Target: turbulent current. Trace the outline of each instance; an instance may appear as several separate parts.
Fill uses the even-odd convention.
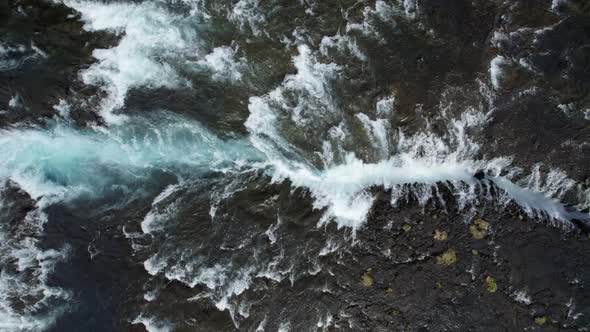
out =
[[[5,331],[287,331],[346,330],[357,331],[586,330],[590,328],[590,266],[584,259],[590,252],[590,171],[588,165],[590,134],[590,7],[582,1],[439,1],[417,0],[338,1],[302,0],[9,0],[0,7],[0,228],[0,330]]]

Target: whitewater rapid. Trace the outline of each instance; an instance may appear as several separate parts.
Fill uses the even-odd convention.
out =
[[[365,67],[367,56],[357,42],[358,35],[384,44],[379,25],[394,29],[398,20],[412,20],[417,9],[415,1],[404,1],[397,8],[381,0],[363,9],[361,18],[315,43],[300,28],[274,42],[282,46],[292,68],[266,92],[249,94],[247,104],[230,116],[243,120],[244,132],[219,133],[219,128],[164,109],[147,109],[126,113],[128,98],[133,91],[195,91],[202,77],[231,88],[250,86],[263,62],[246,52],[252,39],[273,40],[272,34],[264,29],[268,18],[261,14],[258,1],[239,0],[230,10],[220,10],[230,26],[248,36],[242,44],[234,40],[222,45],[211,42],[216,23],[201,1],[104,2],[84,0],[62,0],[63,4],[80,12],[86,31],[106,31],[119,37],[112,48],[93,50],[94,64],[80,71],[80,81],[103,92],[97,111],[104,123],[81,128],[74,124],[68,112],[72,99],[55,106],[61,111],[43,125],[26,124],[0,129],[0,183],[14,183],[37,203],[27,220],[36,227],[36,235],[43,233],[44,210],[53,204],[73,204],[77,201],[96,200],[116,192],[137,193],[160,172],[171,174],[178,180],[157,196],[141,225],[141,234],[125,234],[130,238],[162,234],[180,206],[182,189],[200,195],[191,185],[212,174],[223,184],[210,190],[210,223],[216,219],[215,207],[233,195],[232,190],[248,185],[246,174],[262,174],[273,184],[288,184],[293,191],[302,190],[311,197],[314,209],[322,213],[316,224],[320,228],[331,223],[355,233],[367,225],[369,213],[376,198],[375,189],[390,192],[392,207],[413,199],[423,206],[453,204],[472,217],[483,200],[506,206],[514,203],[531,217],[569,228],[573,219],[589,222],[590,215],[578,211],[588,208],[590,199],[581,199],[576,206],[567,209],[562,200],[577,184],[559,169],[542,176],[539,169],[523,170],[512,166],[510,156],[482,157],[476,134],[493,117],[493,108],[466,108],[458,115],[444,112],[446,105],[441,105],[440,118],[444,134],[435,133],[429,119],[421,129],[405,133],[396,110],[396,93],[389,91],[376,96],[372,102],[350,112],[340,100],[343,94],[337,85],[353,80],[352,69]],[[213,292],[209,295],[219,310],[229,310],[233,318],[247,315],[246,309],[233,305],[232,298],[245,292],[258,276],[280,281],[293,275],[290,267],[279,266],[280,258],[232,271],[232,264],[173,263],[168,252],[157,252],[143,261],[146,273],[180,281],[192,288],[201,284]],[[24,239],[16,242],[2,241],[0,260],[21,260],[19,271],[35,270],[35,292],[44,293],[45,298],[57,298],[65,305],[51,315],[64,311],[70,294],[44,285],[55,261],[67,260],[67,247],[60,251],[45,250]],[[0,274],[0,323],[22,331],[49,326],[54,318],[36,317],[35,309],[20,316],[8,306],[12,284],[22,288],[19,274]],[[486,98],[501,86],[503,56],[492,59],[487,79],[475,82]],[[0,45],[0,57],[17,54],[17,60],[3,63],[1,71],[21,64],[31,57],[45,56],[31,47],[9,47]],[[139,313],[134,321],[154,330],[172,329],[166,324]],[[496,196],[481,197],[491,187],[498,189]],[[451,196],[440,193],[439,186],[445,187]],[[146,291],[146,301],[158,297]],[[270,227],[267,235],[274,244],[273,233]],[[0,231],[0,240],[7,236],[7,230]],[[337,61],[342,56],[350,62]]]
[[[438,183],[450,183],[453,190],[467,199],[468,194],[483,182],[473,177],[476,172],[482,171],[489,175],[485,177],[505,192],[504,200],[515,202],[533,216],[545,213],[550,219],[569,221],[574,214],[568,213],[554,196],[559,192],[550,192],[548,187],[521,187],[502,174],[511,169],[509,159],[500,158],[489,161],[463,158],[460,151],[451,151],[440,139],[423,134],[400,140],[394,156],[375,163],[364,162],[352,153],[347,153],[343,163],[320,168],[299,160],[289,160],[275,147],[285,143],[280,135],[277,141],[267,142],[268,137],[255,133],[248,138],[229,140],[220,139],[197,122],[171,113],[162,112],[130,119],[123,125],[82,129],[73,129],[66,123],[55,122],[47,128],[5,129],[0,132],[0,152],[5,157],[0,163],[0,176],[17,184],[33,198],[49,202],[67,201],[83,197],[90,199],[104,195],[117,186],[135,185],[149,179],[150,171],[161,170],[176,173],[180,178],[213,172],[231,173],[242,169],[263,170],[276,182],[288,181],[293,187],[306,188],[315,199],[314,207],[327,210],[320,224],[332,220],[343,226],[359,229],[363,225],[373,200],[370,189],[377,186],[393,192],[392,203],[408,194],[397,191],[406,185],[434,186]],[[432,197],[429,190],[423,190],[420,201],[427,204]],[[557,186],[573,186],[570,180],[563,176]],[[473,202],[457,202],[463,206]]]

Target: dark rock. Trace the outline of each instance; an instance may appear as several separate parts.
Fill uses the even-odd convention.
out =
[[[478,171],[474,174],[474,178],[478,180],[483,180],[485,177],[485,172],[481,170],[479,171]]]
[[[28,59],[15,68],[0,72],[0,110],[6,109],[10,99],[18,95],[23,105],[17,110],[9,110],[0,113],[0,127],[25,122],[42,124],[45,119],[53,117],[56,113],[53,107],[58,104],[60,99],[75,99],[77,91],[88,90],[80,81],[78,75],[79,70],[93,62],[92,51],[96,48],[106,48],[118,40],[113,35],[105,33],[91,33],[83,31],[79,15],[63,4],[50,1],[20,0],[9,0],[2,3],[2,13],[3,17],[0,21],[0,32],[3,36],[2,42],[11,45],[34,45],[44,53]],[[75,121],[81,125],[94,121],[96,117],[91,110],[87,109],[77,115]],[[96,93],[96,89],[91,89],[90,95]]]
[[[15,183],[11,181],[7,181],[4,185],[0,193],[0,197],[2,200],[2,204],[0,204],[0,218],[8,224],[13,229],[17,229],[28,213],[36,208],[36,202]]]

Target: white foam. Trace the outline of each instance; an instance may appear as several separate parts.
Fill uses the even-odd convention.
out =
[[[317,327],[322,329],[323,331],[327,331],[328,327],[332,326],[333,324],[333,317],[328,311],[323,318],[321,315],[316,324]]]
[[[141,223],[141,229],[145,234],[149,234],[161,229],[165,225],[163,225],[169,215],[174,212],[177,208],[175,205],[167,205],[165,211],[155,211],[154,209],[150,210]]]
[[[223,80],[238,81],[243,77],[241,72],[245,66],[245,60],[241,59],[236,59],[236,54],[235,50],[228,46],[216,47],[211,53],[205,55],[204,59],[197,62],[201,65],[209,69],[213,73],[212,78],[215,80]]]
[[[265,233],[267,236],[271,244],[275,244],[277,240],[276,231],[281,224],[282,223],[280,218],[278,218],[276,223],[275,223],[270,226],[269,227]]]
[[[347,22],[346,28],[346,32],[348,33],[356,31],[367,37],[372,37],[378,40],[382,40],[383,38],[380,32],[375,28],[374,21],[375,17],[379,17],[373,8],[369,6],[365,6],[363,10],[363,21],[359,23],[353,22]]]
[[[259,8],[259,0],[239,0],[233,7],[228,16],[229,20],[237,24],[242,31],[249,29],[254,36],[260,36],[267,33],[264,30],[263,26],[266,20],[265,16]]]
[[[499,55],[495,57],[494,57],[490,63],[490,67],[489,71],[490,73],[490,77],[493,87],[496,89],[500,88],[501,84],[501,79],[503,75],[504,71],[502,67],[507,63],[506,57]]]
[[[71,294],[63,289],[47,286],[48,277],[57,263],[67,258],[68,248],[66,247],[59,251],[51,249],[45,250],[39,248],[36,237],[41,234],[46,217],[39,206],[27,214],[23,220],[18,220],[16,225],[11,226],[7,224],[0,225],[0,266],[4,267],[0,273],[0,330],[7,331],[31,331],[45,330],[54,324],[56,319],[65,311],[71,298]],[[0,193],[0,212],[1,214],[5,198]],[[22,307],[15,309],[13,305],[18,302],[22,299]]]
[[[368,6],[363,9],[363,21],[359,23],[348,21],[344,32],[339,31],[336,35],[330,37],[326,36],[323,37],[320,46],[320,52],[326,57],[332,49],[342,54],[346,55],[347,52],[356,58],[361,61],[368,61],[367,55],[360,49],[354,36],[355,32],[359,32],[363,35],[382,40],[382,36],[375,26],[375,20],[386,22],[392,26],[395,26],[394,15],[398,12],[391,6],[382,0],[376,1],[374,9]],[[344,18],[348,18],[347,14]]]
[[[508,43],[510,40],[510,35],[500,31],[494,31],[493,35],[490,41],[490,42],[494,47],[498,48],[502,48],[503,44]]]
[[[333,63],[327,64],[318,62],[309,47],[305,45],[298,46],[299,54],[293,57],[293,62],[297,70],[297,74],[287,75],[280,86],[263,97],[251,97],[248,106],[250,115],[245,124],[251,134],[250,138],[254,146],[268,155],[274,154],[274,158],[280,158],[281,154],[274,150],[288,151],[293,149],[289,142],[284,138],[280,132],[279,116],[283,117],[287,115],[294,123],[301,127],[313,125],[315,121],[321,121],[321,118],[337,112],[329,82],[337,77],[340,67]],[[265,137],[270,139],[274,146],[270,146]]]
[[[10,45],[3,43],[0,39],[0,71],[6,71],[13,70],[19,67],[29,60],[34,59],[40,56],[46,59],[47,55],[39,49],[32,43],[30,47],[23,45]]]
[[[20,96],[16,95],[13,95],[9,101],[8,106],[10,108],[14,108],[19,107],[20,104],[21,106]]]
[[[298,130],[306,130],[313,116],[327,116],[340,114],[332,99],[327,83],[338,69],[332,64],[318,64],[310,48],[299,46],[299,54],[293,59],[298,73],[286,77],[281,86],[264,96],[251,98],[249,108],[251,113],[246,123],[253,145],[266,155],[274,182],[289,180],[292,186],[308,189],[314,200],[314,207],[326,211],[319,224],[334,220],[340,228],[344,226],[356,229],[362,226],[373,203],[374,198],[370,191],[371,187],[378,186],[393,190],[392,203],[396,204],[400,199],[409,194],[415,196],[422,205],[433,199],[445,204],[444,199],[433,192],[435,183],[451,183],[449,188],[455,195],[460,208],[470,206],[478,200],[476,189],[480,184],[471,177],[477,170],[486,170],[490,177],[506,193],[505,202],[514,201],[532,215],[544,214],[555,220],[568,220],[573,216],[557,201],[566,189],[574,185],[561,173],[553,171],[542,186],[535,187],[525,183],[520,187],[510,181],[511,172],[509,159],[473,160],[479,150],[479,145],[470,139],[467,133],[469,129],[479,128],[487,122],[489,115],[470,109],[465,110],[459,118],[448,119],[447,136],[439,137],[431,133],[419,133],[409,137],[398,131],[398,143],[395,148],[389,146],[390,133],[387,128],[387,122],[381,119],[372,120],[364,113],[355,114],[377,150],[381,152],[381,160],[372,164],[355,157],[354,151],[345,151],[340,144],[347,136],[344,122],[328,130],[330,139],[323,142],[321,155],[326,168],[316,168],[299,155],[298,150],[280,130],[282,117],[289,115],[293,121],[289,127],[296,126]],[[504,63],[504,57],[497,57],[492,63],[492,81],[495,87],[499,87],[500,63]],[[386,99],[376,106],[376,113],[387,115],[393,104],[393,99]],[[296,95],[296,104],[286,102],[286,91]],[[335,163],[336,150],[345,158]],[[320,107],[313,109],[320,96],[323,100]],[[503,170],[509,172],[505,177],[498,176]],[[310,135],[319,135],[311,130]]]
[[[391,116],[394,110],[395,98],[396,97],[386,97],[377,101],[376,105],[376,109],[377,115],[387,117]]]
[[[346,154],[345,150],[342,146],[342,142],[349,136],[348,132],[347,127],[344,121],[337,126],[331,127],[328,131],[328,135],[327,139],[322,142],[322,150],[321,157],[325,167],[328,167],[336,164],[334,160],[342,160]]]
[[[186,257],[181,254],[179,261],[175,263],[169,263],[169,256],[157,254],[152,256],[144,262],[144,267],[150,275],[156,275],[162,272],[168,280],[177,280],[193,288],[197,285],[201,285],[206,286],[209,290],[216,291],[224,289],[226,290],[219,298],[218,303],[226,303],[232,294],[231,289],[236,287],[230,285],[240,285],[241,277],[235,277],[231,275],[232,271],[232,266],[227,266],[220,264],[215,264],[211,266],[206,266],[201,257]]]
[[[504,199],[514,201],[531,216],[547,215],[552,219],[564,221],[569,220],[576,215],[567,211],[564,206],[554,199],[541,192],[535,192],[520,187],[504,178],[498,177],[493,180],[497,186],[505,191],[507,195]]]
[[[403,9],[406,15],[406,17],[414,19],[416,15],[417,14],[419,9],[418,5],[417,0],[403,0]]]
[[[170,185],[161,193],[155,198],[152,204],[152,208],[144,218],[141,223],[141,227],[144,234],[149,234],[162,229],[164,223],[170,215],[172,215],[177,211],[177,207],[176,202],[171,203],[164,206],[161,210],[158,205],[162,201],[166,199],[175,193],[182,186],[179,184],[173,184],[175,185]]]
[[[208,290],[198,294],[187,300],[192,301],[203,298],[209,298],[213,300],[216,307],[221,311],[228,311],[236,327],[240,327],[236,314],[244,317],[248,317],[248,311],[243,307],[245,303],[239,304],[234,303],[233,299],[241,294],[249,288],[255,275],[256,270],[253,266],[238,269],[230,264],[226,266],[219,264],[209,267],[203,266],[198,256],[190,260],[186,257],[181,256],[180,261],[173,264],[166,263],[171,257],[155,255],[144,262],[144,266],[150,275],[155,275],[162,272],[168,280],[177,280],[187,285],[192,288],[198,285],[206,286]]]
[[[381,158],[388,158],[390,150],[389,147],[389,125],[387,121],[383,119],[372,120],[366,115],[362,113],[357,113],[355,116],[362,124],[368,136],[371,143],[380,154]]]
[[[52,106],[58,113],[58,115],[65,119],[69,119],[70,117],[70,113],[71,111],[70,106],[66,100],[60,99],[57,105]]]
[[[255,332],[263,332],[265,331],[265,327],[267,322],[267,318],[265,314],[265,317],[261,320],[256,329]]]
[[[557,108],[561,111],[567,116],[569,117],[576,113],[577,113],[576,108],[574,103],[570,103],[568,104],[561,104],[557,105]]]
[[[538,164],[533,167],[531,174],[526,178],[522,182],[524,187],[535,192],[541,192],[550,197],[560,200],[562,199],[564,195],[575,187],[576,182],[568,177],[566,173],[558,169],[551,169],[544,177],[541,171],[541,164]],[[525,181],[527,185],[524,185]]]
[[[512,294],[512,296],[516,302],[526,305],[530,305],[532,302],[531,298],[526,291],[527,290],[520,290],[522,291],[517,291]]]
[[[551,5],[551,9],[552,11],[557,13],[559,10],[560,6],[561,6],[568,3],[568,0],[552,0]]]
[[[109,3],[79,0],[63,0],[64,4],[80,12],[85,23],[84,28],[89,31],[106,30],[118,34],[121,39],[118,45],[109,49],[97,49],[92,53],[98,61],[82,72],[82,78],[86,84],[102,86],[108,94],[108,98],[102,102],[102,116],[109,122],[117,123],[125,119],[112,114],[112,112],[123,107],[127,93],[130,89],[140,87],[161,88],[177,88],[183,86],[190,86],[190,82],[181,76],[175,67],[175,60],[181,57],[183,62],[193,54],[199,54],[201,43],[189,18],[170,13],[155,2],[148,2],[139,4],[125,3]]]
[[[536,71],[533,66],[532,62],[527,58],[520,58],[518,62],[520,66],[531,72],[536,73]]]
[[[292,272],[292,266],[282,269],[278,266],[284,261],[284,252],[281,250],[280,254],[276,256],[270,261],[266,267],[261,269],[254,275],[258,278],[265,278],[270,280],[274,280],[276,282],[281,282],[286,276]]]
[[[158,290],[152,290],[150,291],[146,291],[148,292],[144,293],[144,299],[149,302],[151,302],[157,299],[158,298],[159,292]]]
[[[388,21],[393,20],[394,14],[395,14],[394,9],[393,7],[384,1],[380,0],[375,1],[375,12],[380,19],[387,22]]]
[[[11,179],[16,182],[34,198],[42,197],[46,200],[65,200],[75,198],[81,195],[99,195],[110,187],[117,177],[124,175],[123,180],[136,181],[150,172],[154,168],[176,167],[181,165],[190,166],[183,169],[197,172],[237,167],[241,159],[257,158],[256,153],[243,142],[221,140],[194,121],[168,113],[160,113],[149,118],[130,118],[126,125],[91,129],[77,130],[60,123],[48,129],[8,129],[0,130],[0,154],[4,157],[0,161],[0,179]]]
[[[215,304],[218,309],[222,311],[225,310],[233,310],[229,303],[230,298],[241,294],[249,288],[252,282],[252,278],[253,268],[246,268],[239,271],[236,277],[229,283],[224,287],[224,294],[219,301]]]
[[[367,61],[368,59],[366,55],[359,47],[355,39],[348,35],[337,34],[331,37],[325,36],[321,39],[320,50],[323,56],[328,56],[331,49],[335,49],[341,53],[350,52],[354,56],[361,61]]]
[[[31,41],[31,46],[30,46],[32,50],[36,53],[36,55],[40,56],[44,58],[48,58],[48,57],[47,53],[42,50],[38,47],[32,42]]]
[[[147,317],[143,315],[140,315],[133,320],[131,324],[141,324],[145,327],[148,332],[170,332],[174,330],[172,323],[168,321],[159,320],[155,318],[151,317]]]
[[[290,322],[281,322],[277,331],[278,332],[288,332],[292,329],[291,328]]]
[[[393,3],[381,0],[376,0],[374,6],[374,8],[370,6],[365,6],[363,9],[363,22],[356,22],[348,21],[346,27],[346,33],[359,32],[364,36],[374,38],[384,43],[384,32],[379,29],[376,23],[379,22],[394,29],[397,25],[396,18],[401,17],[405,19],[414,19],[418,8],[415,0],[405,0],[400,3]]]
[[[287,165],[281,162],[275,162],[274,181],[289,180],[293,186],[307,188],[314,199],[314,208],[325,209],[325,214],[319,224],[335,220],[339,227],[345,226],[357,229],[363,225],[374,200],[368,189],[377,186],[392,190],[392,200],[394,204],[408,193],[401,189],[405,185],[415,185],[412,195],[416,195],[421,205],[436,197],[432,196],[433,185],[437,183],[451,183],[449,189],[454,191],[459,209],[474,203],[478,200],[474,190],[481,184],[472,178],[475,171],[482,169],[491,174],[498,174],[509,166],[509,160],[499,159],[488,161],[477,161],[456,159],[460,154],[451,154],[441,159],[434,157],[418,157],[410,152],[395,155],[389,159],[376,163],[365,163],[350,154],[344,163],[321,171],[314,171],[301,165]],[[563,221],[574,219],[588,220],[590,215],[569,211],[557,200],[573,185],[570,179],[564,179],[559,172],[552,172],[542,187],[521,187],[513,183],[509,179],[497,175],[488,177],[498,187],[503,190],[504,195],[499,201],[504,203],[515,202],[532,217],[546,217],[550,220]]]
[[[275,164],[275,181],[289,179],[293,186],[308,188],[315,199],[314,206],[319,209],[326,208],[326,216],[321,222],[328,222],[334,217],[340,227],[345,226],[355,229],[359,228],[365,221],[373,202],[374,198],[367,190],[373,186],[380,186],[389,189],[406,184],[418,183],[433,184],[440,181],[461,181],[470,182],[475,166],[469,162],[459,162],[449,161],[431,165],[428,160],[413,159],[407,155],[403,155],[377,163],[365,163],[349,154],[345,164],[335,166],[320,172],[315,172],[305,168],[293,168],[280,163]]]

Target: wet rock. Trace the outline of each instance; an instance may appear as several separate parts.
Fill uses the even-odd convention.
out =
[[[426,208],[423,215],[421,208],[416,208],[412,203],[396,208],[391,208],[387,194],[377,200],[366,228],[357,234],[360,245],[354,249],[353,255],[362,262],[369,261],[380,266],[379,275],[392,283],[386,286],[395,290],[395,296],[389,296],[382,289],[366,294],[346,294],[347,302],[367,301],[383,310],[384,303],[390,308],[406,308],[396,321],[387,320],[369,306],[352,311],[360,330],[419,330],[422,322],[437,322],[434,331],[463,330],[499,330],[518,331],[535,326],[531,312],[536,309],[536,316],[559,316],[568,311],[570,298],[575,304],[574,313],[590,314],[590,303],[579,285],[590,281],[586,273],[590,267],[590,263],[580,257],[578,252],[590,252],[590,243],[586,237],[576,240],[575,236],[534,219],[521,222],[517,219],[523,212],[512,207],[482,207],[488,228],[494,225],[494,241],[474,241],[460,213],[450,212],[446,215],[432,208]],[[416,241],[411,243],[390,239],[398,230],[384,231],[383,228],[393,214],[415,222]],[[455,263],[449,267],[436,264],[450,248],[454,251]],[[435,240],[433,235],[437,229],[446,231],[452,247],[436,248],[447,243]],[[578,320],[568,320],[570,329],[575,330],[590,323],[584,316],[579,316]],[[506,290],[525,290],[530,299],[524,302],[515,301],[512,292]],[[421,225],[419,221],[435,213],[440,216]],[[364,273],[363,263],[356,263],[358,275]],[[494,311],[493,315],[481,312],[482,306]],[[418,247],[413,243],[425,243]],[[390,249],[385,256],[384,248]],[[351,259],[346,263],[355,265]],[[366,288],[363,292],[374,289]],[[470,253],[464,256],[460,253]]]
[[[31,50],[30,56],[15,67],[4,71],[0,70],[0,127],[25,122],[40,124],[57,114],[54,108],[62,100],[76,100],[79,94],[92,97],[97,93],[97,89],[82,85],[77,72],[93,63],[92,51],[96,48],[106,48],[115,43],[117,38],[108,33],[90,33],[83,30],[83,24],[76,12],[60,3],[49,1],[19,0],[9,0],[2,3],[4,7],[1,11],[4,16],[0,21],[0,33],[3,37],[2,43],[15,46],[20,45]],[[91,105],[86,104],[83,111],[73,109],[75,123],[82,126],[96,120],[96,114],[91,111]],[[6,109],[6,105],[17,95],[20,101],[19,107]]]
[[[588,50],[590,22],[586,13],[587,5],[577,1],[560,1],[556,12],[549,10],[551,4],[528,1],[515,1],[510,10],[510,20],[499,20],[494,29],[494,34],[513,33],[498,45],[491,42],[490,53],[499,54],[523,67],[510,72],[518,71],[521,79],[512,80],[512,88],[498,92],[502,96],[494,101],[494,117],[483,131],[483,139],[488,148],[493,150],[498,154],[514,156],[514,163],[528,173],[536,163],[542,163],[551,168],[567,170],[568,175],[577,181],[582,181],[589,175],[587,169],[577,165],[588,164],[590,128],[581,113],[590,106],[590,82],[588,74]],[[535,32],[529,36],[523,31],[532,27]]]
[[[474,178],[478,180],[483,180],[485,177],[485,172],[480,170],[481,171],[479,171],[474,174]]]
[[[128,324],[130,325],[126,327],[127,331],[132,332],[149,332],[143,324]]]
[[[1,202],[0,207],[0,217],[13,229],[17,229],[20,223],[24,220],[28,213],[36,208],[36,202],[15,183],[11,181],[7,181],[0,190],[0,198]]]
[[[586,1],[582,0],[573,0],[569,1],[563,1],[559,2],[558,10],[564,14],[586,16],[590,16],[590,3]]]

